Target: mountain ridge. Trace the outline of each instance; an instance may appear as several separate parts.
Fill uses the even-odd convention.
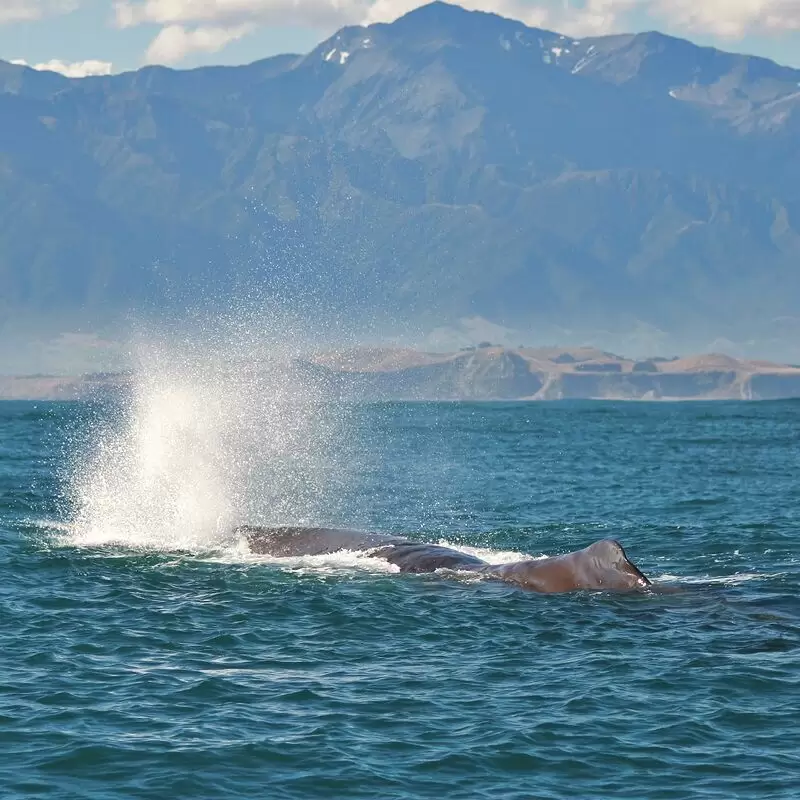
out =
[[[307,313],[368,327],[372,315],[402,327],[407,321],[428,328],[476,314],[532,334],[543,324],[557,323],[576,330],[651,325],[668,335],[770,342],[786,330],[776,319],[800,319],[800,154],[794,144],[800,113],[800,71],[654,34],[573,39],[500,17],[440,3],[415,10],[394,23],[341,30],[307,54],[278,56],[241,67],[207,67],[184,71],[153,67],[118,75],[76,79],[0,64],[0,194],[9,210],[0,224],[1,316],[51,315],[55,311],[108,320],[144,307],[173,316],[192,304],[235,305],[241,297],[278,296]]]

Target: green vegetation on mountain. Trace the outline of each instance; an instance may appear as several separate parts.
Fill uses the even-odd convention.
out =
[[[765,60],[720,52],[654,33],[574,41],[499,17],[434,2],[388,25],[344,29],[307,55],[274,57],[248,66],[175,71],[163,68],[77,80],[0,62],[0,272],[3,312],[110,316],[130,308],[174,309],[198,300],[225,305],[227,297],[277,292],[303,308],[441,321],[477,314],[503,325],[527,330],[535,319],[574,329],[644,323],[675,333],[768,336],[800,316],[800,73]]]

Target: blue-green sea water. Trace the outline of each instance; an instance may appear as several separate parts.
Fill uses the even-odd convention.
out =
[[[219,427],[220,410],[176,420],[180,397],[131,413],[100,405],[0,403],[0,795],[4,798],[538,798],[799,798],[800,775],[800,403],[649,403],[366,404],[333,413],[323,436],[319,413],[306,409],[305,425]],[[232,521],[330,523],[393,531],[473,549],[491,561],[565,552],[613,535],[647,576],[685,589],[681,593],[536,595],[504,584],[446,575],[398,575],[387,565],[356,554],[285,560],[253,557],[225,532]]]

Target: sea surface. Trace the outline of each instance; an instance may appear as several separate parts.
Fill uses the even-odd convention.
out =
[[[394,403],[333,406],[283,400],[260,406],[153,384],[142,388],[134,403],[0,403],[0,797],[5,798],[529,798],[800,798],[800,403]],[[649,577],[683,589],[680,593],[539,595],[499,583],[447,574],[399,576],[390,565],[355,553],[292,560],[252,556],[230,529],[239,522],[327,523],[403,533],[468,549],[496,562],[566,552],[611,535]]]

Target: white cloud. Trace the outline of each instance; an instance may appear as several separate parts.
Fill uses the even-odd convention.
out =
[[[191,30],[179,25],[169,25],[163,28],[153,41],[146,52],[145,59],[147,63],[172,64],[180,62],[189,54],[197,52],[211,53],[219,51],[231,42],[241,38],[253,29],[252,24],[243,24],[232,28],[214,27],[201,27]]]
[[[540,27],[577,36],[600,35],[626,29],[626,14],[634,8],[650,0],[540,0],[534,3],[522,0],[468,0],[463,7],[493,12],[518,20],[535,27]],[[392,0],[377,0],[376,6],[382,2],[392,3]]]
[[[163,25],[213,25],[222,28],[231,28],[247,23],[299,25],[323,29],[360,21],[370,6],[369,0],[119,0],[115,5],[117,26],[125,28],[145,23],[153,23]]]
[[[118,0],[115,6],[117,26],[125,28],[143,23],[217,25],[226,27],[246,23],[297,25],[328,31],[342,25],[391,21],[411,10],[425,4],[429,0]],[[551,13],[553,5],[559,6],[561,0],[463,0],[458,4],[468,9],[488,11],[521,20],[532,25],[542,24]]]
[[[176,63],[191,52],[216,52],[259,25],[295,25],[314,28],[326,35],[342,25],[393,21],[414,8],[424,5],[429,0],[118,0],[115,5],[116,23],[121,29],[150,23],[164,26],[148,50],[146,59],[151,62]],[[460,5],[467,9],[492,12],[521,21],[532,26],[563,30],[575,35],[606,33],[619,27],[626,13],[636,4],[654,0],[461,0]]]
[[[260,25],[295,25],[314,28],[326,35],[342,25],[393,21],[414,8],[424,5],[429,0],[118,0],[115,5],[116,25],[125,28],[146,24],[155,24],[164,26],[147,51],[147,62],[176,63],[192,52],[216,52]],[[579,9],[559,0],[461,0],[463,8],[492,12],[522,21],[531,26],[555,28],[563,24],[572,32],[603,32],[610,29],[620,9],[629,7],[638,0],[587,0]]]
[[[164,25],[211,25],[228,29],[245,23],[260,24],[300,25],[326,31],[332,30],[341,25],[392,21],[415,8],[425,4],[429,0],[119,0],[115,5],[117,26],[125,28],[146,23]],[[571,29],[580,28],[588,32],[609,30],[634,6],[654,2],[654,0],[461,0],[459,5],[470,10],[481,10],[520,20],[532,26],[565,25]]]
[[[661,19],[674,27],[688,31],[707,33],[730,39],[739,39],[750,33],[777,33],[800,29],[800,0],[649,0],[648,5],[652,15]]]
[[[68,13],[76,9],[78,5],[77,0],[0,0],[0,24],[7,24],[26,21],[36,20],[46,16]]]
[[[316,29],[324,36],[343,25],[391,21],[429,0],[119,0],[115,3],[116,25],[123,28],[146,24],[162,26],[161,31],[148,49],[147,60],[176,63],[192,52],[216,52],[261,25],[301,26]],[[603,34],[631,29],[634,25],[633,11],[638,23],[644,14],[652,20],[652,27],[665,27],[669,30],[702,33],[735,39],[754,32],[772,34],[790,30],[800,30],[800,0],[460,0],[464,8],[493,12],[522,21],[533,26],[549,28],[577,36]],[[10,8],[24,9],[29,5],[28,0],[0,0]],[[67,3],[71,0],[39,0],[51,5]]]
[[[112,70],[112,63],[96,60],[87,60],[79,62],[66,62],[56,59],[51,60],[47,62],[35,64],[28,64],[24,59],[14,59],[11,63],[24,66],[29,66],[38,71],[51,71],[60,73],[71,78],[79,78],[91,76],[110,75]]]
[[[649,16],[655,27],[666,25],[669,29],[691,33],[702,33],[730,39],[740,39],[750,34],[773,34],[800,29],[800,0],[582,0],[566,0],[562,12],[550,15],[563,28],[571,32],[584,34],[617,32],[631,28],[629,13],[636,10]]]
[[[626,14],[639,5],[639,0],[588,0],[582,7],[565,6],[559,26],[574,35],[602,35],[626,29]]]

